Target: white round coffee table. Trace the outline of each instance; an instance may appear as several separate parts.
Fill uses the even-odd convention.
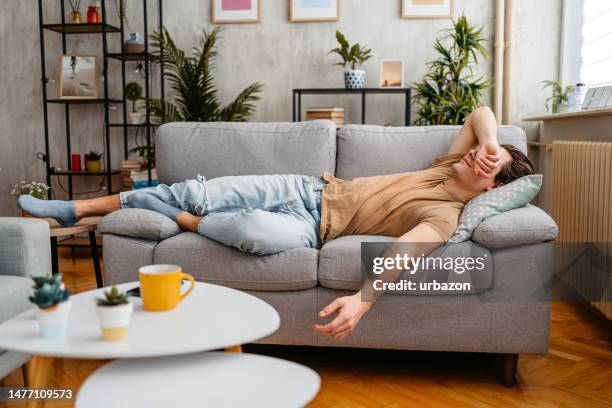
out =
[[[295,363],[269,357],[251,354],[240,354],[216,352],[207,352],[188,355],[143,359],[117,360],[102,367],[96,371],[85,381],[77,395],[76,408],[105,408],[110,406],[135,408],[188,407],[221,407],[278,408],[303,407],[315,397],[320,387],[320,378],[313,370]]]
[[[132,298],[134,311],[129,328],[127,340],[122,342],[102,342],[95,306],[95,299],[102,297],[103,289],[90,291],[72,296],[72,307],[65,339],[40,338],[38,325],[32,309],[0,325],[0,348],[34,355],[69,358],[105,359],[155,357],[227,348],[244,344],[260,339],[275,332],[280,325],[280,317],[272,306],[249,294],[221,286],[197,282],[192,293],[173,311],[163,312],[147,312],[143,310],[141,298]],[[117,286],[124,291],[138,286],[137,281]]]

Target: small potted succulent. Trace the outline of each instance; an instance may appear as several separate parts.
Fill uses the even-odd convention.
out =
[[[104,298],[97,299],[97,315],[101,326],[102,336],[105,341],[123,341],[127,336],[129,324],[133,310],[133,304],[130,302],[126,293],[122,292],[115,286],[104,292]]]
[[[90,151],[87,156],[86,163],[86,165],[87,171],[92,172],[100,172],[102,168],[101,161],[103,154],[95,151]]]
[[[343,61],[335,64],[345,68],[344,78],[346,89],[360,89],[365,88],[366,71],[358,69],[356,69],[372,57],[372,50],[357,43],[350,45],[347,39],[340,31],[336,31],[336,38],[340,46],[331,50],[329,53],[339,54]]]
[[[132,110],[128,116],[129,120],[129,124],[143,124],[145,116],[143,112],[139,112],[136,106],[136,102],[142,99],[143,95],[143,89],[138,83],[134,82],[129,82],[125,88],[125,92],[126,98],[132,102]]]
[[[575,86],[571,85],[565,87],[565,89],[560,81],[554,81],[548,80],[543,82],[543,88],[551,87],[553,91],[552,96],[546,100],[546,108],[549,112],[549,107],[548,103],[552,101],[552,114],[567,112],[568,108],[568,102],[571,95],[575,91]]]
[[[45,183],[39,182],[28,182],[22,181],[18,184],[15,184],[11,193],[13,197],[17,198],[22,195],[30,195],[34,197],[40,199],[45,200],[49,197],[47,195],[49,188]],[[24,217],[30,216],[28,213],[22,210],[20,214]]]
[[[69,299],[69,293],[66,289],[62,281],[62,274],[32,277],[34,284],[34,294],[28,298],[31,302],[37,306],[35,313],[40,329],[40,333],[42,337],[64,337],[71,307],[71,303]]]

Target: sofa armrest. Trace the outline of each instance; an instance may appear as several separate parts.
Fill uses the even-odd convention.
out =
[[[111,234],[128,237],[157,241],[161,241],[172,237],[181,233],[181,228],[173,221],[169,218],[159,213],[153,211],[141,209],[123,209],[107,215],[102,219],[98,227],[99,231],[104,234]]]
[[[47,221],[30,218],[2,217],[0,221],[0,274],[28,277],[46,275],[52,273],[50,242],[50,228]]]
[[[472,240],[490,248],[496,248],[511,247],[520,245],[540,243],[555,240],[558,234],[558,227],[552,218],[544,211],[537,207],[528,204],[523,207],[505,212],[501,214],[491,217],[479,224],[474,233]]]

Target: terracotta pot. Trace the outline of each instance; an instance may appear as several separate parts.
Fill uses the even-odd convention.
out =
[[[26,211],[22,210],[21,211],[21,217],[32,218],[34,217]]]

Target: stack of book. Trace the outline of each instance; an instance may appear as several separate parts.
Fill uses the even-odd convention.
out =
[[[344,108],[334,107],[312,107],[307,109],[307,113],[306,118],[307,121],[314,120],[323,119],[330,120],[336,123],[337,128],[344,126]]]
[[[122,162],[121,177],[122,175],[122,191],[128,191],[142,188],[149,187],[148,178],[148,171],[146,167],[146,162],[138,160],[126,160]],[[158,185],[156,170],[152,168],[151,175],[151,185],[154,186]]]
[[[134,183],[132,179],[132,171],[139,171],[145,169],[145,164],[139,160],[123,160],[121,169],[122,185],[122,191],[128,191],[132,190]]]
[[[132,189],[135,190],[143,188],[149,187],[149,180],[148,169],[137,171],[131,171],[131,177],[133,184]],[[157,186],[158,184],[156,169],[151,169],[151,186]]]

